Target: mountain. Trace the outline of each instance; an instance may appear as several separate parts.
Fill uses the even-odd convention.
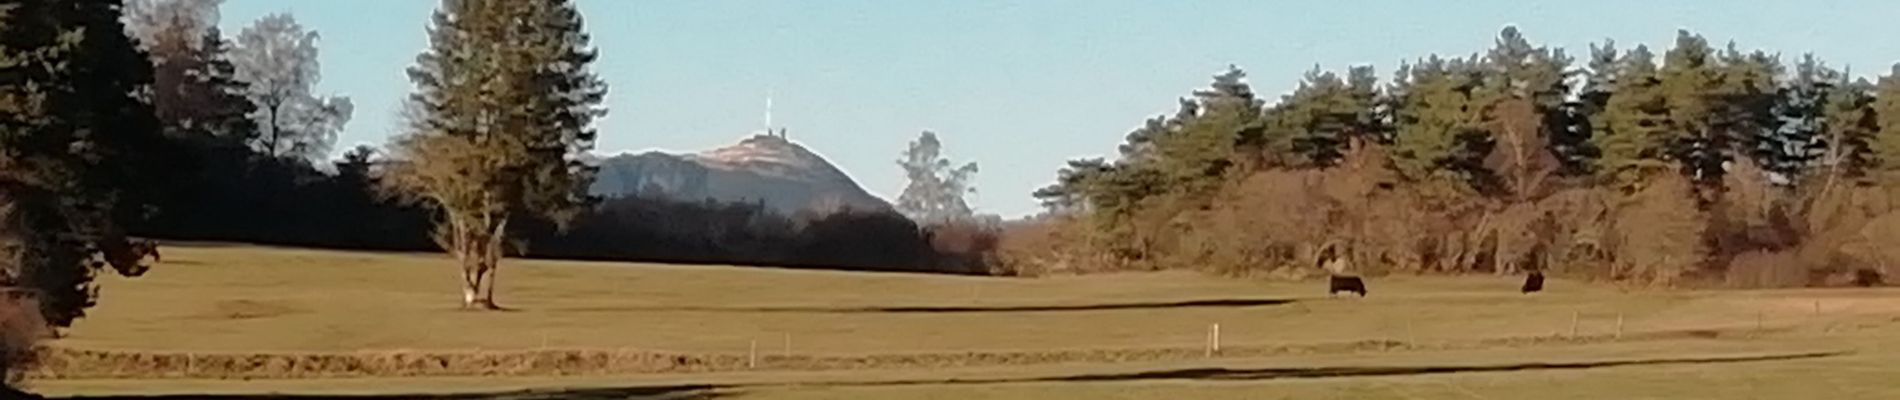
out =
[[[845,206],[854,210],[889,211],[893,209],[889,203],[867,192],[847,175],[821,156],[780,136],[759,134],[744,139],[738,144],[694,154],[678,155],[654,151],[638,154],[624,154],[599,160],[600,170],[590,192],[603,196],[656,195],[684,201],[761,202],[768,208],[786,216],[805,210],[828,212]]]

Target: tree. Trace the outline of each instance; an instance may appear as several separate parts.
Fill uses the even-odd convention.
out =
[[[1635,184],[1647,177],[1666,169],[1674,158],[1670,152],[1669,116],[1671,111],[1660,87],[1653,55],[1645,46],[1640,46],[1618,59],[1609,97],[1604,100],[1603,110],[1593,124],[1594,133],[1588,144],[1599,153],[1593,167],[1600,179],[1619,189],[1633,189]]]
[[[305,30],[290,14],[270,14],[240,32],[232,53],[237,79],[249,85],[246,95],[256,105],[257,111],[252,117],[262,129],[253,146],[271,157],[320,158],[327,154],[337,132],[348,122],[353,111],[353,105],[347,97],[319,98],[310,92],[321,79],[317,45],[318,33]]]
[[[106,0],[18,1],[0,5],[0,250],[0,287],[37,294],[43,317],[54,326],[68,326],[96,301],[98,290],[91,278],[108,264],[122,275],[137,276],[145,271],[118,226],[144,216],[141,203],[152,197],[153,185],[165,170],[147,152],[166,152],[152,106],[135,95],[151,82],[151,65],[126,34],[119,2]]]
[[[1607,40],[1600,45],[1591,43],[1589,57],[1583,72],[1583,79],[1577,95],[1566,107],[1572,122],[1570,129],[1553,138],[1559,158],[1569,172],[1578,175],[1587,175],[1593,173],[1602,152],[1591,143],[1596,134],[1609,132],[1607,114],[1608,103],[1614,92],[1623,61],[1622,55],[1617,51],[1613,40]]]
[[[1720,165],[1726,160],[1723,146],[1727,143],[1714,125],[1717,112],[1713,94],[1720,83],[1719,69],[1714,51],[1703,37],[1679,29],[1675,45],[1665,53],[1663,65],[1658,73],[1659,87],[1667,115],[1665,131],[1668,135],[1671,157],[1681,162],[1683,170],[1699,188],[1712,182],[1720,182]]]
[[[127,0],[123,6],[128,33],[136,39],[148,53],[171,52],[173,48],[195,47],[196,34],[214,29],[220,20],[220,7],[224,0]],[[162,58],[154,53],[153,58]]]
[[[1865,180],[1871,177],[1867,174],[1876,169],[1875,156],[1870,150],[1876,139],[1875,135],[1879,128],[1874,109],[1874,84],[1863,79],[1849,80],[1843,75],[1828,92],[1821,114],[1823,124],[1818,136],[1812,139],[1809,148],[1818,147],[1822,149],[1817,157],[1809,162],[1825,169],[1826,181],[1830,188],[1840,179]]]
[[[1400,85],[1395,124],[1397,133],[1394,138],[1392,149],[1394,166],[1403,177],[1416,181],[1442,179],[1458,182],[1473,182],[1479,177],[1484,133],[1483,121],[1485,101],[1482,97],[1482,76],[1475,60],[1459,59],[1448,60],[1433,56],[1400,69],[1408,75]]]
[[[1783,156],[1767,150],[1776,147],[1781,123],[1775,111],[1780,101],[1780,85],[1776,79],[1786,71],[1778,57],[1758,50],[1746,53],[1740,51],[1732,41],[1720,56],[1717,71],[1718,82],[1710,95],[1713,115],[1710,124],[1715,142],[1711,147],[1717,151],[1717,159],[1704,162],[1714,165],[1710,169],[1718,174],[1727,174],[1741,158],[1751,158],[1754,165],[1770,165],[1777,161],[1796,157]]]
[[[978,171],[977,163],[972,162],[957,166],[941,155],[941,143],[934,132],[925,131],[902,152],[903,158],[895,161],[905,172],[909,182],[898,197],[896,209],[920,225],[928,226],[970,220],[974,215],[963,196],[976,192],[970,181]]]
[[[1811,54],[1806,54],[1794,66],[1790,79],[1779,87],[1779,97],[1775,107],[1778,126],[1775,132],[1755,149],[1762,165],[1772,173],[1783,178],[1794,178],[1818,161],[1826,150],[1826,132],[1828,124],[1829,97],[1835,97],[1836,85],[1845,78],[1839,72],[1828,67]]]
[[[1210,88],[1194,91],[1191,101],[1183,100],[1181,110],[1164,131],[1152,138],[1155,156],[1149,163],[1165,181],[1172,192],[1196,198],[1219,185],[1218,179],[1224,176],[1233,164],[1237,144],[1249,142],[1248,138],[1262,136],[1260,120],[1262,102],[1256,98],[1245,78],[1245,72],[1234,66],[1229,66],[1227,70],[1215,76]]]
[[[1347,142],[1354,138],[1382,138],[1386,133],[1377,116],[1378,98],[1377,79],[1371,66],[1357,66],[1350,68],[1345,79],[1334,73],[1320,70],[1317,66],[1305,74],[1304,78],[1293,92],[1283,97],[1280,103],[1266,112],[1266,125],[1258,142],[1247,141],[1248,148],[1257,148],[1268,161],[1265,166],[1328,166],[1337,163],[1343,156]]]
[[[1900,176],[1900,64],[1896,64],[1887,75],[1880,77],[1874,89],[1874,99],[1870,106],[1875,117],[1874,129],[1868,142],[1870,172],[1877,174],[1877,178],[1891,182]]]
[[[255,134],[256,127],[249,118],[256,108],[244,95],[247,85],[237,81],[230,57],[230,46],[216,27],[220,0],[135,0],[127,3],[128,30],[149,53],[155,70],[152,84],[153,106],[171,137],[245,144]]]
[[[1483,165],[1500,180],[1502,191],[1518,202],[1533,200],[1544,194],[1547,179],[1562,167],[1556,152],[1562,149],[1551,139],[1572,134],[1576,122],[1566,103],[1570,90],[1569,80],[1571,59],[1562,51],[1531,45],[1515,27],[1507,26],[1500,34],[1493,48],[1485,57],[1485,93],[1480,99],[1487,104],[1484,117],[1492,148]]]
[[[410,130],[394,140],[384,178],[378,181],[396,198],[432,207],[438,216],[434,238],[462,267],[463,306],[494,309],[494,274],[502,257],[512,221],[539,218],[550,220],[562,228],[594,200],[585,192],[596,170],[580,160],[594,143],[593,120],[604,115],[605,84],[588,69],[596,57],[575,6],[567,0],[444,0],[429,29],[430,45],[408,72],[417,89],[409,98]]]

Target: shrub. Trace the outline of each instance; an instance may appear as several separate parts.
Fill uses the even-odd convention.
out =
[[[1724,272],[1725,284],[1732,288],[1786,288],[1807,286],[1815,283],[1813,271],[1803,259],[1792,251],[1776,251],[1756,250],[1739,254],[1731,259]]]
[[[26,292],[15,292],[0,294],[0,373],[4,373],[4,382],[0,387],[17,388],[27,373],[37,362],[37,343],[50,334],[50,327],[39,311],[40,305]]]
[[[1700,271],[1708,253],[1704,238],[1709,218],[1697,207],[1695,191],[1688,179],[1675,174],[1661,174],[1617,207],[1613,223],[1615,238],[1612,251],[1616,258],[1611,273],[1611,278],[1662,286],[1676,285]]]

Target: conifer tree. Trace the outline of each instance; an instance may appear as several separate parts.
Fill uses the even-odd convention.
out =
[[[400,198],[432,207],[438,215],[435,241],[456,259],[462,270],[463,307],[494,309],[495,274],[510,242],[511,222],[531,218],[549,219],[562,227],[594,200],[585,193],[595,168],[580,161],[583,154],[591,150],[596,135],[591,122],[604,114],[605,85],[589,69],[596,56],[574,4],[566,0],[444,0],[429,31],[431,43],[408,72],[417,89],[410,99],[410,130],[394,141],[387,178],[378,180]]]
[[[165,169],[150,162],[154,152],[164,152],[161,130],[150,104],[137,95],[151,82],[152,66],[125,32],[119,0],[31,0],[0,4],[0,249],[0,286],[36,294],[44,318],[55,326],[67,326],[84,314],[99,294],[91,279],[108,264],[119,274],[137,276],[146,270],[118,227],[144,216],[141,203],[150,198]]]
[[[1675,160],[1670,152],[1671,133],[1669,104],[1659,82],[1653,54],[1644,46],[1640,45],[1618,59],[1608,96],[1598,117],[1593,119],[1594,131],[1589,143],[1598,155],[1592,167],[1601,180],[1627,190],[1646,176],[1663,171]]]

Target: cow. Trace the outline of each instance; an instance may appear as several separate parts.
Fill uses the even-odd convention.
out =
[[[1531,271],[1527,276],[1521,288],[1521,293],[1527,294],[1541,291],[1543,289],[1545,277],[1540,271]]]
[[[1348,268],[1347,261],[1336,253],[1335,246],[1329,245],[1322,250],[1317,262],[1319,267],[1328,271],[1329,275],[1329,288],[1328,293],[1329,297],[1342,292],[1355,293],[1364,298],[1368,292],[1362,278],[1354,275],[1349,275],[1345,272]]]
[[[1366,297],[1367,291],[1362,278],[1355,276],[1330,275],[1329,296],[1335,295],[1341,292],[1355,293],[1362,297]]]

